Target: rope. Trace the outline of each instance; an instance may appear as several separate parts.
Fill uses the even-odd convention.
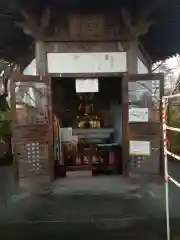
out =
[[[178,187],[180,188],[180,183],[178,182],[169,175],[168,174],[168,179],[172,182]]]
[[[167,154],[180,161],[180,156],[177,155],[171,152],[166,149],[165,150],[166,154]]]
[[[180,93],[178,94],[177,94],[165,96],[161,97],[164,99],[168,99],[173,98],[180,97]]]
[[[166,125],[166,129],[173,131],[175,131],[180,132],[180,128],[176,128],[172,127]]]

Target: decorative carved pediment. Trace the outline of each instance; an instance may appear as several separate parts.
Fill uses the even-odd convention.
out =
[[[43,13],[40,17],[36,15],[32,12],[26,10],[21,11],[22,16],[23,14],[24,20],[23,22],[18,22],[17,25],[22,28],[25,34],[33,36],[36,39],[41,39],[46,35],[46,31],[50,26],[51,10],[50,8],[46,8]]]
[[[68,20],[69,29],[69,33],[70,37],[78,39],[87,38],[92,39],[90,38],[95,38],[97,39],[103,37],[105,33],[105,20],[104,16],[100,15],[99,16],[95,15],[87,15],[83,16],[75,15],[74,16],[70,16]]]
[[[148,21],[146,15],[139,18],[134,25],[132,22],[132,17],[127,9],[121,9],[119,13],[110,14],[105,13],[93,14],[64,14],[55,9],[46,8],[40,17],[31,12],[25,11],[21,11],[24,18],[23,22],[17,24],[23,29],[24,33],[33,36],[36,40],[49,41],[95,41],[118,40],[131,41],[147,33],[152,22]]]
[[[122,19],[124,26],[128,32],[129,34],[129,38],[132,39],[136,39],[141,35],[145,35],[149,30],[149,29],[153,23],[153,21],[148,20],[148,17],[149,11],[145,13],[141,16],[139,16],[138,20],[133,25],[133,21],[132,18],[128,9],[123,8],[122,10],[121,8],[121,13]]]

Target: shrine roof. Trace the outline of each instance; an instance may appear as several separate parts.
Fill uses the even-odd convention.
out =
[[[33,38],[24,34],[21,28],[18,27],[16,23],[22,20],[22,16],[20,13],[21,9],[29,7],[40,11],[48,6],[53,7],[58,5],[61,9],[65,8],[69,10],[74,9],[103,9],[119,9],[123,6],[129,9],[134,19],[145,12],[150,9],[149,19],[153,20],[153,23],[149,30],[145,35],[140,37],[140,40],[142,44],[152,60],[155,61],[164,59],[180,52],[180,0],[125,0],[118,1],[112,0],[95,0],[87,1],[87,2],[80,0],[34,0],[1,0],[0,7],[0,58],[4,58],[10,60],[20,61],[22,56],[33,43]]]

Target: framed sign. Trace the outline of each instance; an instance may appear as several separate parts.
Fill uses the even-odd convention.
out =
[[[133,140],[129,142],[129,151],[130,155],[135,155],[146,156],[150,156],[151,154],[151,143],[148,141],[139,141]]]
[[[98,92],[99,90],[99,86],[98,79],[76,79],[76,92],[79,93],[89,93]]]
[[[129,122],[148,122],[149,116],[148,112],[149,112],[148,108],[137,108],[131,107],[133,108],[129,108]]]

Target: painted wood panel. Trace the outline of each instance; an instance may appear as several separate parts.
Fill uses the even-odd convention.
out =
[[[96,73],[121,72],[125,72],[127,71],[126,60],[126,53],[124,52],[120,52],[112,53],[106,52],[108,53],[49,53],[47,58],[48,60],[48,72],[51,73]]]
[[[122,73],[127,71],[126,56],[126,52],[105,52],[101,53],[48,53],[47,55],[48,67],[48,73],[57,73],[61,74],[68,73],[119,73],[123,72]],[[22,74],[27,75],[37,75],[36,70],[36,63],[35,58],[27,67]]]

